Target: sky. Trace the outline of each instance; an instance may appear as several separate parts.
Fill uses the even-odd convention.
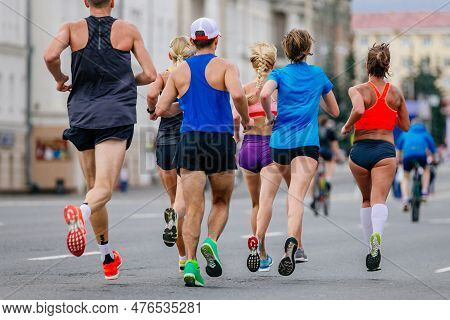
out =
[[[431,10],[435,10],[441,6],[446,4],[442,10],[450,11],[450,0],[375,0],[377,1],[369,0],[353,0],[353,8],[354,12],[371,12],[394,11],[402,11]]]

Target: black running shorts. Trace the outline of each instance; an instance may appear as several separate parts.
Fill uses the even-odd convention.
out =
[[[237,169],[236,162],[236,144],[232,136],[228,133],[204,132],[192,131],[183,133],[177,150],[177,168],[179,173],[182,168],[191,171],[203,171],[208,175]]]
[[[126,149],[128,149],[131,145],[133,137],[134,131],[134,125],[127,125],[118,127],[103,129],[87,129],[75,127],[70,128],[65,130],[63,134],[63,139],[72,142],[79,151],[84,151],[94,149],[96,145],[102,142],[109,140],[123,140],[127,141]]]
[[[306,146],[290,149],[279,149],[271,148],[271,155],[274,162],[280,165],[290,165],[293,159],[297,157],[302,156],[309,157],[317,161],[318,161],[319,157],[319,146]]]
[[[369,171],[380,161],[389,158],[395,158],[397,153],[393,144],[387,141],[381,140],[374,140],[366,139],[355,142],[350,153],[350,159],[357,165]]]
[[[177,165],[176,162],[176,158],[177,144],[174,144],[170,145],[157,145],[156,152],[157,165],[163,170],[167,170],[165,171],[176,169]]]

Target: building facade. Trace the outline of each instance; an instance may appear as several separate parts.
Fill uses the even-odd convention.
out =
[[[314,55],[309,61],[323,65],[333,54],[333,66],[339,69],[342,65],[339,49],[334,50],[349,36],[351,30],[343,25],[335,35],[327,36],[323,33],[333,31],[329,26],[326,32],[321,22],[328,16],[334,16],[333,4],[340,3],[339,8],[346,12],[346,17],[350,15],[349,0],[275,0],[116,0],[116,7],[112,15],[134,23],[142,34],[147,47],[158,70],[163,71],[169,66],[168,53],[170,40],[177,35],[188,34],[191,21],[206,15],[216,20],[222,32],[218,54],[236,63],[241,71],[242,82],[252,81],[254,74],[248,60],[249,45],[257,41],[270,41],[279,48],[279,66],[287,64],[281,45],[283,35],[292,28],[307,28],[316,40]],[[83,18],[89,14],[82,0],[40,0],[30,2],[30,35],[32,51],[31,63],[30,144],[30,182],[40,189],[52,189],[63,182],[66,188],[81,191],[85,188],[75,148],[62,140],[62,131],[68,127],[66,102],[68,95],[56,91],[54,81],[47,71],[42,57],[46,47],[63,22]],[[156,164],[154,152],[157,123],[149,121],[146,111],[146,86],[138,89],[138,121],[133,145],[127,154],[126,165],[128,169],[131,186],[150,185],[156,175]],[[23,31],[19,31],[21,36],[13,36],[2,18],[0,24],[0,51],[2,67],[0,71],[0,97],[11,90],[4,87],[10,84],[8,68],[15,70],[14,82],[20,83],[26,79],[26,59],[17,59],[16,51],[26,56]],[[18,159],[23,156],[25,143],[18,143],[16,147],[21,150],[15,155],[11,155],[12,146],[0,146],[2,152],[0,168],[8,172],[0,177],[1,185],[22,185],[27,178],[17,172],[26,172]],[[17,139],[25,139],[27,118],[24,109],[26,92],[17,91],[12,104],[17,105],[15,117],[8,116],[8,121],[0,121],[0,134],[13,132]],[[70,75],[70,53],[67,49],[62,58],[62,70]],[[26,19],[7,8],[8,14],[25,25]],[[19,7],[27,1],[8,0],[7,2]],[[0,112],[11,112],[2,105],[4,99],[0,99]],[[7,58],[2,57],[7,50],[17,50]],[[133,67],[137,72],[140,66],[133,60]],[[4,155],[3,149],[10,153]],[[12,68],[14,62],[19,65]],[[24,90],[20,85],[17,90]]]
[[[438,84],[447,100],[450,98],[450,11],[445,12],[406,12],[384,13],[359,13],[354,15],[352,23],[355,35],[354,45],[357,61],[360,61],[356,69],[359,80],[365,79],[366,75],[365,64],[368,48],[375,43],[390,42],[392,72],[391,81],[399,87],[404,89],[406,95],[413,95],[405,80],[417,72],[419,67],[424,67],[439,75]]]
[[[6,0],[0,3],[0,191],[22,191],[26,189],[26,147],[27,125],[26,121],[27,89],[27,59],[28,55],[27,34],[27,21],[22,17],[27,15],[27,0]]]

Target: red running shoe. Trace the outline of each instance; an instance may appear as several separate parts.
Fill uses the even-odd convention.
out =
[[[258,247],[259,245],[257,237],[253,236],[251,236],[248,240],[248,247],[250,251],[250,255],[248,257],[247,262],[247,266],[250,272],[256,272],[259,270],[260,264],[260,256],[258,252]]]
[[[81,209],[73,205],[67,205],[64,210],[64,217],[66,222],[69,227],[69,231],[67,235],[67,248],[74,256],[78,257],[82,256],[85,250],[86,246],[86,230],[85,223],[83,219]]]
[[[119,278],[119,269],[122,265],[122,260],[119,253],[117,251],[113,251],[114,259],[114,261],[108,264],[102,264],[106,280],[115,280]]]

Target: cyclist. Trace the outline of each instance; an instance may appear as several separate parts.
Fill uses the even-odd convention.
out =
[[[423,124],[416,121],[411,127],[410,131],[402,135],[399,140],[398,146],[403,162],[404,173],[402,183],[401,183],[403,199],[403,208],[406,213],[409,209],[409,187],[410,173],[416,164],[423,168],[422,181],[422,196],[426,198],[428,195],[430,179],[430,170],[427,159],[428,152],[431,154],[433,162],[435,158],[436,148],[435,143],[431,135]]]

